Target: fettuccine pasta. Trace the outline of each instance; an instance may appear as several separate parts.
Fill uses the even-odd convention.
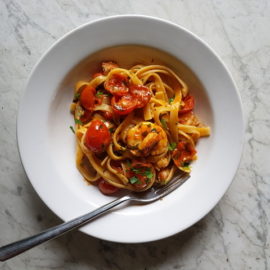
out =
[[[89,81],[80,81],[76,84],[73,102],[71,108],[75,121],[75,133],[77,142],[76,165],[81,174],[88,182],[96,184],[104,194],[110,194],[115,192],[119,189],[126,189],[139,192],[144,191],[155,185],[166,185],[179,170],[190,173],[191,169],[190,165],[193,160],[197,159],[196,150],[196,143],[200,137],[210,136],[210,128],[202,124],[193,112],[194,104],[194,97],[189,94],[188,86],[174,71],[164,65],[137,65],[129,69],[120,68],[115,62],[102,62],[102,72],[95,73]]]

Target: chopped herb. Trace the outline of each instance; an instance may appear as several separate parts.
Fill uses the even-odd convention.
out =
[[[73,101],[76,102],[80,97],[80,93],[78,92],[74,94]]]
[[[176,147],[176,143],[174,142],[170,143],[168,146],[168,150],[173,151]]]
[[[157,133],[157,132],[156,128],[154,128],[150,131],[153,132]]]
[[[140,169],[136,168],[131,168],[131,172],[132,171],[135,173],[139,174],[141,172]]]
[[[145,176],[149,179],[151,179],[153,176],[153,174],[151,170],[150,169],[149,167],[143,174]]]
[[[167,123],[164,118],[160,118],[162,119],[160,120],[163,127],[163,128],[167,129]]]
[[[140,180],[135,176],[134,176],[130,178],[129,182],[132,184],[134,184],[138,182]]]
[[[110,133],[112,133],[116,130],[113,128],[111,128],[109,129]]]
[[[131,166],[131,164],[130,160],[127,160],[127,165],[130,169]]]
[[[75,118],[75,123],[80,125],[84,125],[83,124],[81,121],[81,120]]]
[[[169,98],[169,104],[171,104],[174,100],[174,98]]]
[[[183,167],[189,168],[190,164],[189,162],[184,162],[182,166]]]
[[[101,97],[102,95],[107,96],[109,95],[101,90],[98,90],[96,94],[96,97]]]
[[[137,174],[139,174],[143,176],[145,176],[149,179],[151,179],[153,176],[153,174],[150,168],[145,168],[147,169],[143,171],[144,168],[131,168],[131,171]]]
[[[75,130],[74,130],[73,126],[71,126],[69,127],[74,134],[75,134]]]

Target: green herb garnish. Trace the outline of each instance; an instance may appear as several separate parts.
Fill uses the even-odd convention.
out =
[[[131,168],[131,171],[135,173],[140,174],[141,170],[140,172],[140,169],[136,168]]]
[[[75,123],[80,125],[84,125],[83,124],[81,121],[81,120],[75,118]]]
[[[150,131],[153,132],[157,133],[157,132],[156,128],[154,128]]]
[[[75,102],[80,98],[80,94],[81,93],[77,92],[74,94],[73,101]]]
[[[167,121],[166,123],[165,119],[161,118],[161,120],[160,121],[164,129],[167,129]]]
[[[174,98],[169,98],[169,104],[171,104],[174,100]]]
[[[109,129],[110,133],[112,133],[116,130],[113,128],[111,128]]]
[[[145,176],[149,179],[150,179],[154,176],[153,175],[152,171],[148,168],[143,174]]]
[[[182,165],[182,167],[189,168],[190,164],[189,162],[184,162]]]
[[[168,150],[173,151],[176,147],[176,143],[174,142],[170,143],[168,146]]]
[[[101,90],[98,90],[96,94],[96,97],[101,97],[102,95],[107,96],[109,95],[105,92]]]
[[[73,126],[71,126],[69,127],[74,134],[75,134],[75,130],[74,130]]]
[[[129,181],[130,181],[131,184],[134,184],[138,182],[139,180],[136,176],[132,176],[134,177],[131,177]]]
[[[130,160],[127,160],[127,165],[130,169],[131,166],[131,164]]]

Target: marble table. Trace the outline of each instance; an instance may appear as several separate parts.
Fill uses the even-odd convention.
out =
[[[93,238],[78,232],[73,232],[59,239],[48,242],[0,265],[1,270],[22,269],[66,269],[115,269],[119,270],[132,269],[152,270],[157,269],[270,269],[270,228],[269,224],[270,216],[270,106],[270,2],[265,0],[252,0],[248,1],[236,0],[178,0],[161,1],[157,0],[138,0],[134,1],[118,0],[83,1],[63,0],[52,1],[38,0],[1,0],[0,6],[0,169],[0,245],[27,236],[59,223],[59,219],[47,208],[34,191],[21,165],[16,140],[16,119],[19,101],[29,73],[43,52],[60,37],[78,25],[105,16],[119,14],[143,14],[156,16],[170,20],[189,29],[210,44],[221,57],[232,73],[241,94],[246,125],[245,136],[245,145],[241,163],[232,185],[217,206],[204,218],[188,230],[166,239],[150,243],[133,245],[112,243]]]

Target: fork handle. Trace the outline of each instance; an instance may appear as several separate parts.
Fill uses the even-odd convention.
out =
[[[0,248],[0,261],[4,261],[17,255],[38,245],[51,239],[53,239],[83,225],[97,217],[106,212],[112,208],[126,201],[130,200],[130,196],[124,196],[122,197],[102,206],[91,212],[86,214],[67,222],[58,225],[48,229],[40,233],[30,237],[20,240],[4,246]]]

